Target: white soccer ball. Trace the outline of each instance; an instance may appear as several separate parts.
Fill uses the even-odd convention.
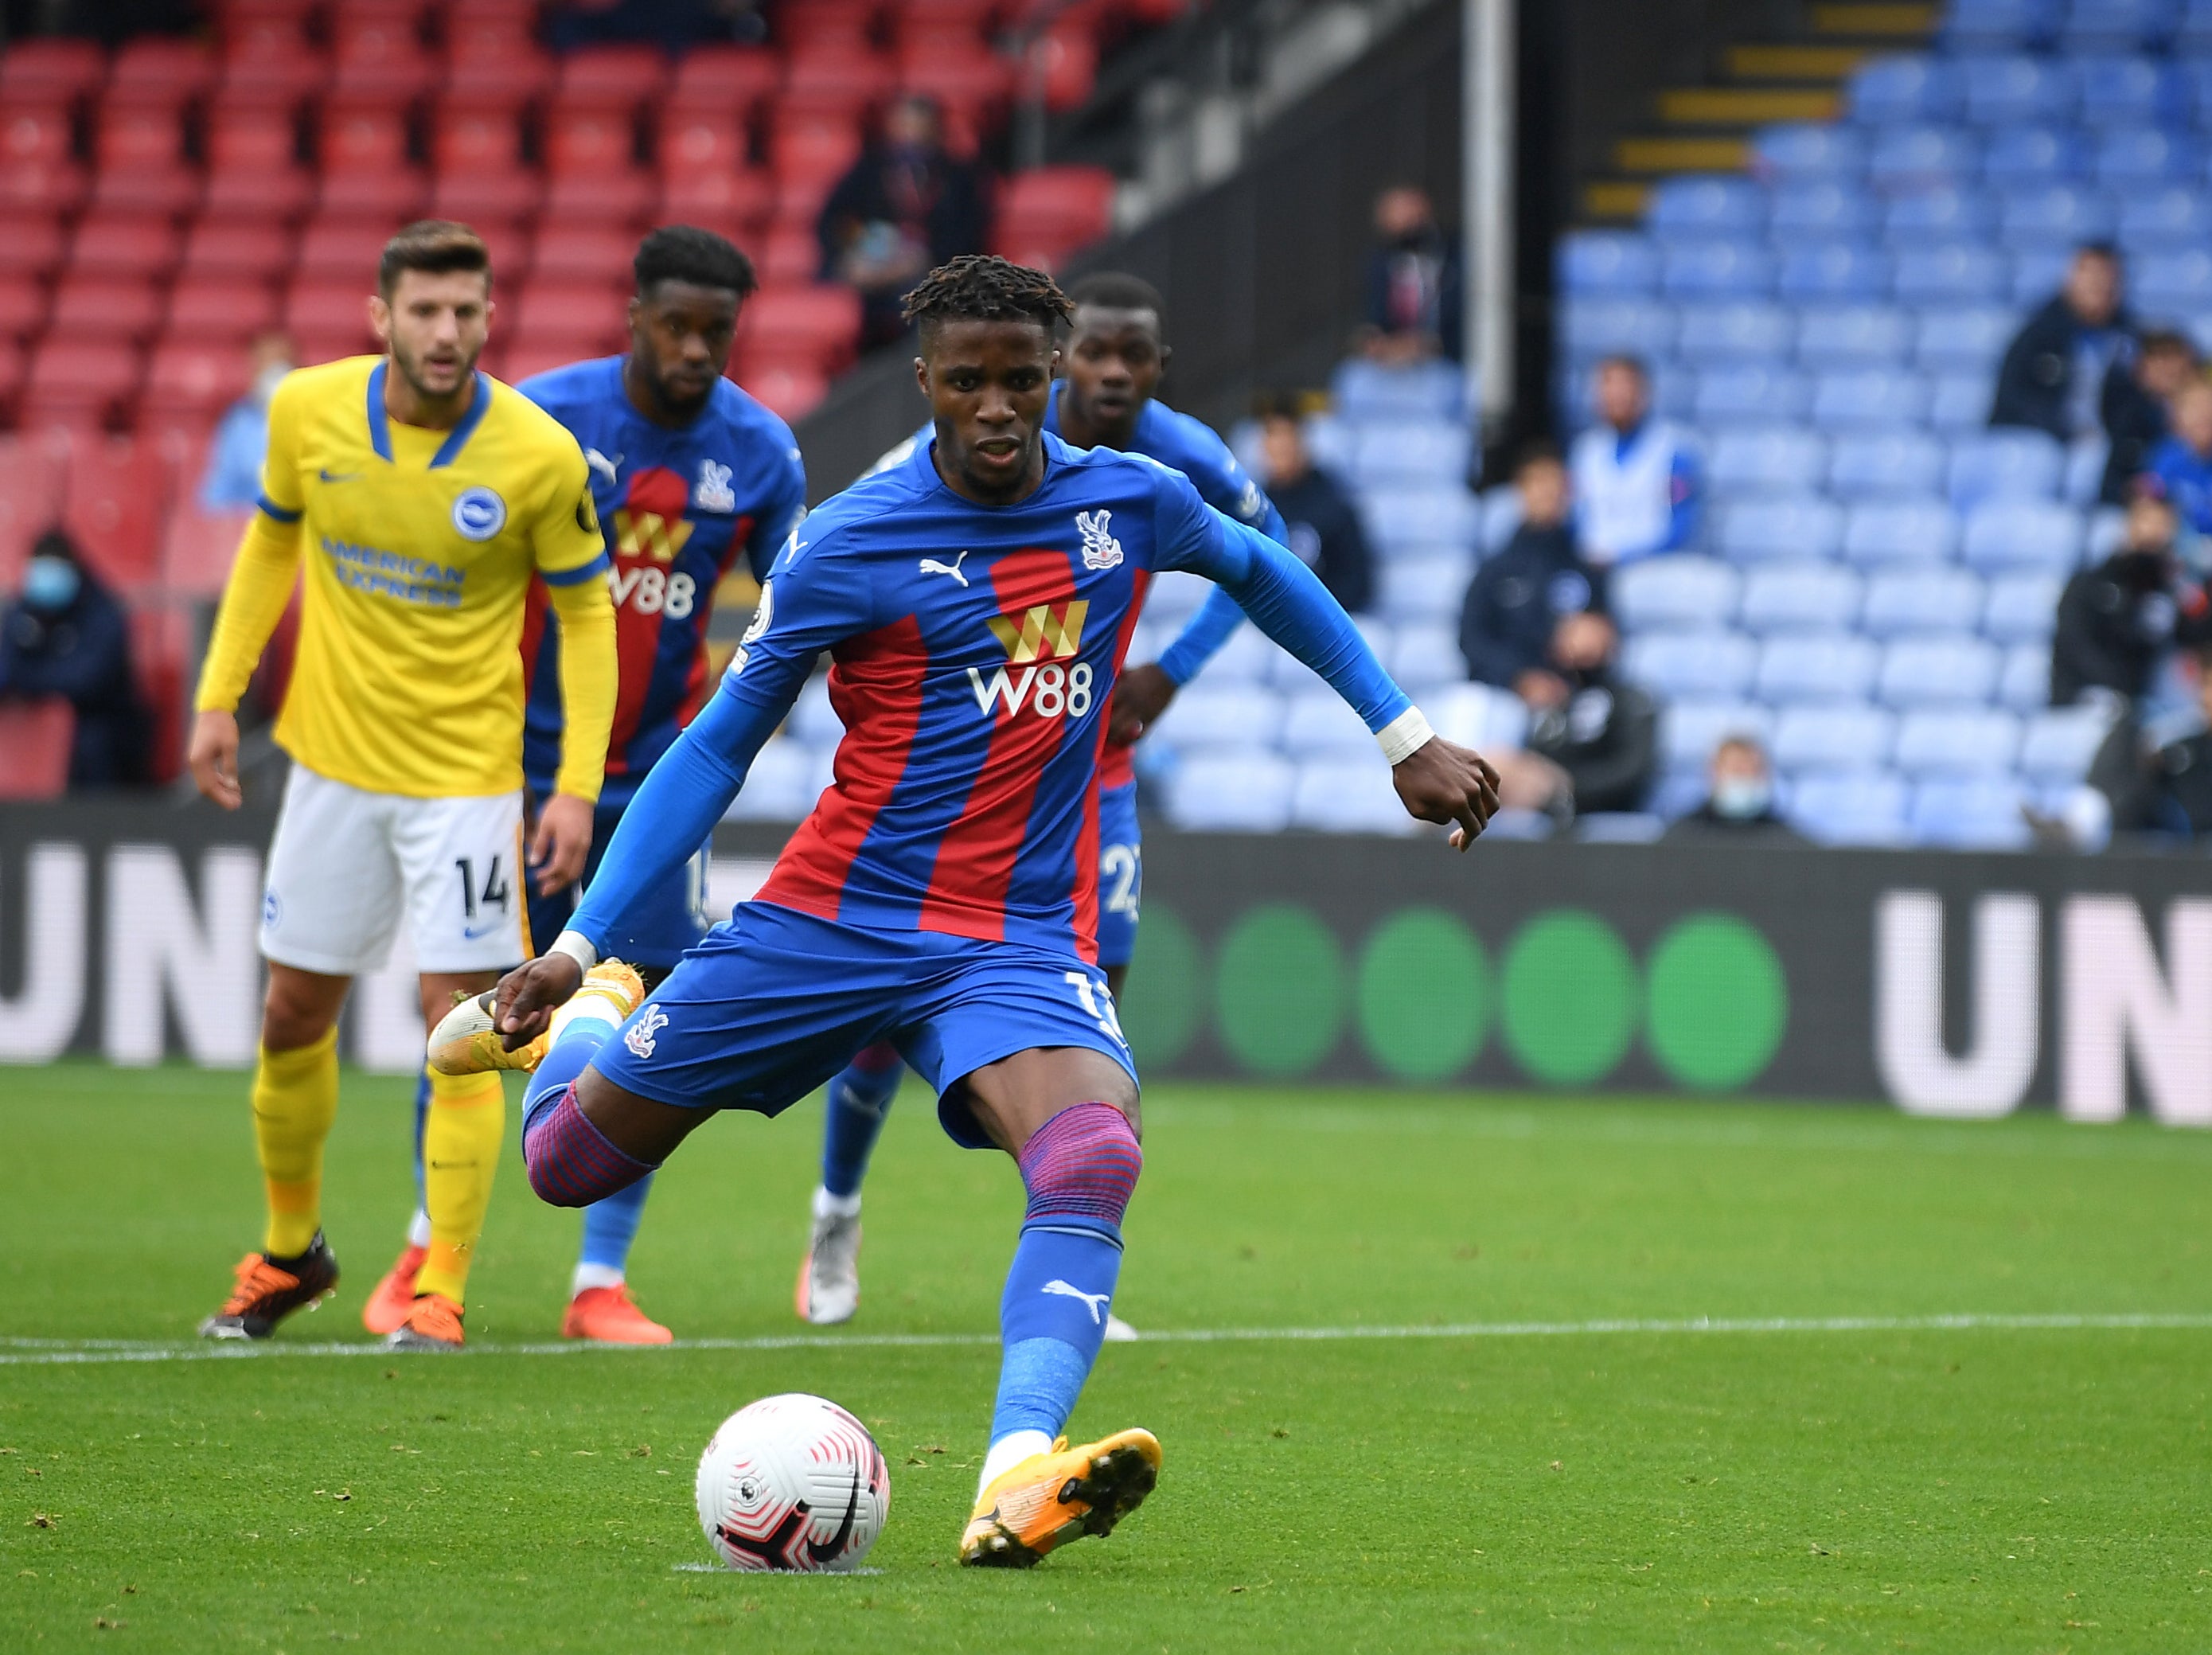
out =
[[[702,1453],[696,1481],[696,1509],[703,1532],[722,1561],[732,1570],[840,1573],[858,1567],[880,1534],[890,1506],[888,1465],[869,1432],[854,1415],[820,1396],[794,1393],[762,1398],[731,1415],[718,1429]]]

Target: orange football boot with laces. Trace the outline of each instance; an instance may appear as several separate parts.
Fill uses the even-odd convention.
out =
[[[410,1244],[372,1292],[361,1313],[365,1329],[379,1336],[390,1335],[404,1324],[413,1307],[416,1278],[427,1256],[427,1248]]]
[[[1030,1567],[1064,1543],[1087,1536],[1104,1536],[1152,1493],[1163,1461],[1161,1445],[1150,1432],[1135,1427],[1072,1450],[1062,1437],[1049,1452],[1032,1455],[1007,1469],[982,1491],[962,1539],[959,1555],[963,1566]]]
[[[234,1268],[234,1289],[218,1311],[199,1324],[200,1336],[219,1340],[268,1339],[277,1323],[297,1309],[313,1309],[335,1288],[339,1278],[338,1265],[319,1230],[305,1251],[295,1257],[278,1260],[263,1252],[248,1253]]]
[[[464,1346],[463,1305],[445,1294],[432,1293],[416,1295],[405,1321],[388,1336],[387,1343],[392,1349],[421,1352],[447,1352],[460,1350]]]
[[[625,1283],[584,1289],[573,1298],[565,1314],[561,1331],[563,1338],[627,1345],[661,1345],[673,1342],[672,1330],[648,1317],[629,1295]]]

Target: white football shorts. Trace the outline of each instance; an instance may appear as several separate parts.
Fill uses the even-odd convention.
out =
[[[461,973],[507,968],[528,958],[521,794],[433,799],[366,792],[294,764],[268,857],[260,934],[261,952],[273,962],[317,973],[353,977],[383,967],[404,914],[420,971]]]

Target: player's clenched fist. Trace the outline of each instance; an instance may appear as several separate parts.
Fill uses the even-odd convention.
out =
[[[555,1010],[574,995],[585,975],[577,960],[565,953],[551,952],[507,973],[495,987],[495,1025],[507,1050],[517,1050],[544,1031]]]
[[[1439,824],[1455,824],[1450,837],[1451,844],[1463,852],[1483,830],[1498,808],[1498,776],[1489,763],[1473,751],[1438,737],[1434,737],[1393,768],[1394,786],[1409,813],[1417,819]]]

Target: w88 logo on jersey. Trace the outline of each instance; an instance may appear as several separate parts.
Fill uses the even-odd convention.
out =
[[[1009,716],[1019,716],[1025,709],[1041,719],[1081,718],[1091,710],[1094,698],[1094,669],[1087,663],[1079,661],[1068,665],[1054,663],[1015,670],[996,668],[987,679],[977,667],[966,669],[980,709],[986,716],[995,716],[995,706],[1003,704]]]
[[[647,615],[665,612],[671,618],[680,620],[690,615],[696,603],[696,583],[693,575],[679,571],[671,572],[650,564],[641,567],[610,569],[608,576],[611,598],[617,610],[626,605],[639,613]]]

